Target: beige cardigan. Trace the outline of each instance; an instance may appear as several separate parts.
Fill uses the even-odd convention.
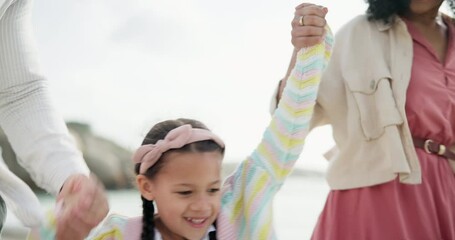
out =
[[[349,189],[370,186],[386,182],[395,179],[398,175],[400,182],[408,184],[420,184],[422,179],[421,171],[408,124],[405,111],[406,92],[410,79],[413,50],[412,39],[404,22],[398,18],[391,24],[385,24],[381,22],[369,22],[365,15],[357,17],[344,26],[336,35],[332,58],[322,78],[317,103],[312,121],[312,127],[328,124],[333,126],[333,136],[337,146],[329,157],[330,161],[326,176],[329,186],[333,189]],[[450,160],[452,167],[455,172],[455,162]]]

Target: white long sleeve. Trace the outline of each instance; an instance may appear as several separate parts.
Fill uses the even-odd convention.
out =
[[[8,138],[18,158],[19,162],[30,174],[37,185],[54,194],[58,192],[65,180],[71,175],[77,173],[88,174],[89,170],[80,153],[69,134],[63,119],[52,103],[45,80],[39,69],[38,57],[32,34],[31,20],[32,0],[0,0],[0,31],[0,124]]]

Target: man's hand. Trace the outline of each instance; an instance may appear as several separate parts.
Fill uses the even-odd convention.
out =
[[[97,226],[105,217],[109,211],[108,202],[102,185],[94,176],[88,177],[81,174],[77,174],[69,177],[65,182],[62,189],[57,198],[57,219],[57,226],[56,239],[61,240],[80,240],[85,238],[93,228]]]
[[[291,31],[292,39],[292,43],[296,49],[299,49],[315,45],[323,41],[324,38],[326,22],[325,17],[328,11],[326,7],[321,6],[307,3],[303,3],[295,8],[295,16],[291,23],[292,27],[292,33]]]

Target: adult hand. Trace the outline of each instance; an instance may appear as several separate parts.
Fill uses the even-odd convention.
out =
[[[328,11],[326,7],[308,3],[303,3],[295,8],[295,16],[291,23],[292,27],[292,33],[291,31],[292,38],[291,42],[297,50],[298,49],[315,45],[323,41],[324,38],[326,22],[325,17]]]
[[[61,240],[80,240],[85,238],[93,228],[97,226],[105,217],[109,210],[107,198],[104,191],[104,188],[94,176],[88,177],[81,174],[76,174],[69,177],[65,182],[62,189],[57,198],[57,217],[56,225],[57,223],[56,239]]]

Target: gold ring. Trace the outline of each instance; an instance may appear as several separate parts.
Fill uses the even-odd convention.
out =
[[[304,26],[304,16],[300,16],[299,19],[299,24],[300,26]]]

